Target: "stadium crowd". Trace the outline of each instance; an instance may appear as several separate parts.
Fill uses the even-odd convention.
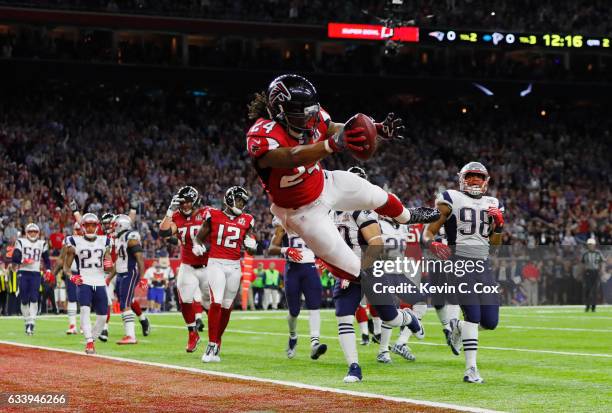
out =
[[[360,0],[354,1],[330,0],[268,0],[255,2],[244,0],[30,0],[8,1],[4,0],[0,3],[38,7],[83,9],[117,13],[160,14],[217,19],[299,23],[304,24],[325,24],[330,21],[373,22],[373,16],[386,17],[386,8],[391,0]],[[591,34],[611,34],[612,24],[609,18],[607,1],[599,0],[586,2],[566,0],[549,0],[536,2],[524,0],[505,0],[493,2],[480,0],[461,1],[457,0],[436,1],[428,0],[406,1],[403,7],[405,20],[413,20],[417,25],[435,27],[448,27],[493,29],[576,32]]]
[[[159,239],[157,221],[162,217],[175,190],[188,183],[199,189],[204,204],[220,207],[226,188],[240,184],[252,192],[248,210],[255,216],[260,255],[265,251],[272,233],[270,206],[245,152],[246,101],[228,101],[211,96],[195,97],[188,94],[153,96],[132,89],[116,95],[100,85],[94,90],[65,87],[3,98],[0,113],[0,244],[2,256],[28,222],[37,222],[50,244],[52,255],[58,255],[63,234],[70,234],[74,223],[67,201],[75,199],[83,210],[100,214],[107,211],[126,212],[131,206],[138,211],[137,228],[143,236],[146,257],[177,256],[178,248]],[[604,245],[612,244],[612,173],[608,155],[611,151],[611,117],[595,108],[558,107],[543,115],[526,108],[469,106],[461,109],[454,105],[435,111],[426,103],[403,107],[395,100],[376,106],[395,109],[409,126],[406,140],[384,143],[373,161],[364,164],[371,180],[392,191],[411,206],[432,205],[435,194],[446,188],[455,188],[458,168],[467,161],[480,160],[491,172],[490,192],[504,202],[508,226],[504,237],[505,251],[500,254],[511,291],[505,301],[523,304],[521,284],[533,276],[540,287],[538,302],[576,302],[580,280],[579,261],[580,248],[591,236]],[[379,117],[383,115],[366,103],[360,106],[357,99],[333,99],[328,108],[336,120],[348,118],[357,109]],[[334,156],[325,160],[327,169],[346,168],[356,163],[347,156]],[[537,275],[523,270],[530,263],[537,267]]]

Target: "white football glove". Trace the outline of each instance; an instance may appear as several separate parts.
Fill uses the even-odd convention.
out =
[[[257,243],[255,239],[251,237],[246,237],[244,241],[244,246],[248,249],[250,249],[255,250],[257,247]]]
[[[173,197],[166,213],[166,216],[171,217],[172,217],[175,212],[179,209],[180,205],[180,203],[184,200],[181,198],[179,198],[178,194],[173,196]]]
[[[206,245],[198,244],[194,243],[193,247],[192,248],[192,252],[197,256],[201,256],[205,254],[207,250],[205,246]]]

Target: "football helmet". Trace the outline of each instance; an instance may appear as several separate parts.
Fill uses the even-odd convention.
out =
[[[103,214],[100,221],[101,221],[102,227],[104,231],[107,235],[111,233],[112,231],[112,222],[115,217],[115,215],[109,212],[108,212],[104,214]]]
[[[31,223],[26,226],[25,230],[26,236],[27,239],[33,242],[37,240],[39,238],[40,234],[40,230],[37,224],[33,223]]]
[[[367,175],[364,169],[358,166],[354,166],[350,168],[347,171],[355,174],[366,180],[368,179]]]
[[[250,197],[247,190],[239,186],[233,186],[228,189],[225,194],[224,201],[225,207],[229,209],[235,216],[241,215]]]
[[[81,220],[81,225],[83,229],[83,237],[90,239],[94,239],[97,237],[97,233],[100,222],[98,218],[95,214],[91,213],[86,213]]]
[[[83,236],[83,229],[80,223],[79,222],[75,222],[73,228],[73,235]]]
[[[459,178],[460,191],[475,197],[479,197],[486,193],[490,177],[486,168],[482,163],[476,162],[470,162],[462,167],[458,174]],[[480,175],[483,180],[479,183],[473,183],[468,177],[469,174],[476,175]]]
[[[292,74],[285,74],[276,78],[269,84],[266,95],[267,105],[267,109],[271,119],[277,122],[287,129],[290,135],[295,138],[309,138],[314,136],[319,121],[320,113],[320,108],[317,91],[310,81],[300,75]]]
[[[112,222],[112,230],[115,237],[116,237],[127,231],[129,231],[132,227],[132,222],[128,215],[120,214],[115,216]]]
[[[190,215],[197,206],[199,202],[199,192],[192,186],[183,186],[178,190],[177,195],[180,200],[180,205],[179,209],[182,214],[186,215]],[[192,204],[187,208],[184,207],[189,203]]]

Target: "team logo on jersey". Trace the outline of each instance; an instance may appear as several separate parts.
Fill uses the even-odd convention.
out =
[[[246,221],[244,217],[240,217],[237,222],[240,225],[245,225],[246,223]]]
[[[283,102],[291,100],[291,95],[289,91],[283,83],[284,82],[280,81],[275,83],[273,87],[269,94],[270,103],[273,104],[278,100],[279,102]]]

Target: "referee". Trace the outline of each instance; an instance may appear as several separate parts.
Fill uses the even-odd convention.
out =
[[[584,287],[583,285],[585,304],[585,312],[588,312],[590,307],[592,312],[595,312],[596,303],[601,269],[604,261],[604,257],[600,251],[595,249],[596,247],[596,242],[594,238],[587,239],[587,251],[583,253],[581,262],[582,262],[585,268],[584,275]]]

